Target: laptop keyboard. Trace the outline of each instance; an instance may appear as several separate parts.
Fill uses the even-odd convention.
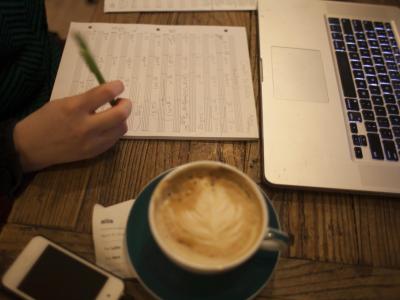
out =
[[[370,157],[375,160],[382,160],[398,162],[400,154],[400,78],[399,68],[400,64],[400,51],[392,27],[390,23],[375,22],[363,20],[334,18],[328,18],[328,23],[332,39],[332,44],[337,60],[349,125],[349,134],[352,140],[355,158],[360,159]]]

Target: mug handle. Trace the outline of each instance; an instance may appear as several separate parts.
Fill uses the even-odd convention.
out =
[[[282,251],[286,249],[290,242],[290,239],[287,233],[284,232],[277,229],[272,228],[268,227],[265,234],[264,238],[260,245],[260,249],[262,250],[269,251]]]

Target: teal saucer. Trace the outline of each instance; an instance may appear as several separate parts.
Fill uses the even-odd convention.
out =
[[[278,261],[279,253],[275,252],[259,251],[250,259],[240,266],[230,271],[215,275],[203,275],[191,273],[176,266],[162,252],[151,235],[148,220],[148,213],[149,201],[153,191],[158,183],[167,173],[163,173],[149,183],[136,199],[128,217],[126,236],[126,240],[129,260],[138,274],[138,279],[153,296],[163,299],[230,299],[245,299],[253,297],[266,285]],[[269,226],[280,230],[279,222],[275,211],[266,195],[264,194],[269,210]]]

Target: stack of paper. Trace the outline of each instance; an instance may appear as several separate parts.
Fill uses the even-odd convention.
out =
[[[126,24],[72,23],[52,93],[52,100],[81,93],[97,85],[95,78],[85,64],[79,53],[79,49],[72,37],[72,33],[78,31],[84,35],[106,80],[121,79],[125,85],[125,90],[121,97],[132,99],[133,109],[128,124],[128,137],[145,138],[231,140],[258,139],[258,128],[247,40],[245,28],[240,27],[190,26],[169,26]]]
[[[257,10],[257,0],[105,0],[104,11],[106,12],[153,11],[210,11],[233,10]]]

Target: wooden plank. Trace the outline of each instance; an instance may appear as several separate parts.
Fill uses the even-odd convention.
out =
[[[61,0],[45,0],[45,3],[47,15],[49,30],[53,32],[57,32],[62,39],[66,38],[69,28],[70,22],[90,22],[92,16],[95,10],[99,4],[94,5],[85,0],[71,0],[67,1]]]
[[[400,238],[398,232],[400,225],[400,199],[377,196],[370,196],[302,191],[285,191],[279,190],[273,198],[273,202],[278,212],[283,228],[293,236],[294,242],[286,254],[290,257],[297,257],[325,261],[398,268],[400,264]]]
[[[279,263],[272,279],[260,293],[257,299],[397,299],[400,294],[400,270],[371,267],[364,267],[340,264],[315,262],[316,261],[282,258]],[[8,224],[0,234],[0,273],[3,274],[8,267],[30,239],[37,234],[43,235],[93,262],[94,260],[92,240],[89,234],[79,234],[72,232],[35,227]],[[137,280],[129,280],[127,284],[127,292],[136,299],[151,299],[148,293],[140,285]],[[8,299],[4,293],[0,290],[0,298]]]
[[[297,299],[319,299],[323,300],[336,299],[358,299],[362,300],[371,299],[398,299],[400,292],[400,270],[395,270],[380,268],[354,266],[350,265],[327,263],[318,263],[311,261],[296,259],[282,259],[279,264],[273,279],[261,293],[258,299],[288,299],[292,300]]]
[[[88,166],[91,162],[86,161],[78,163],[64,165],[55,167],[39,172],[19,197],[15,201],[7,222],[25,224],[35,224],[46,225],[52,227],[58,227],[66,229],[73,229],[76,224],[80,209],[85,198],[87,184],[90,176],[91,170]]]

